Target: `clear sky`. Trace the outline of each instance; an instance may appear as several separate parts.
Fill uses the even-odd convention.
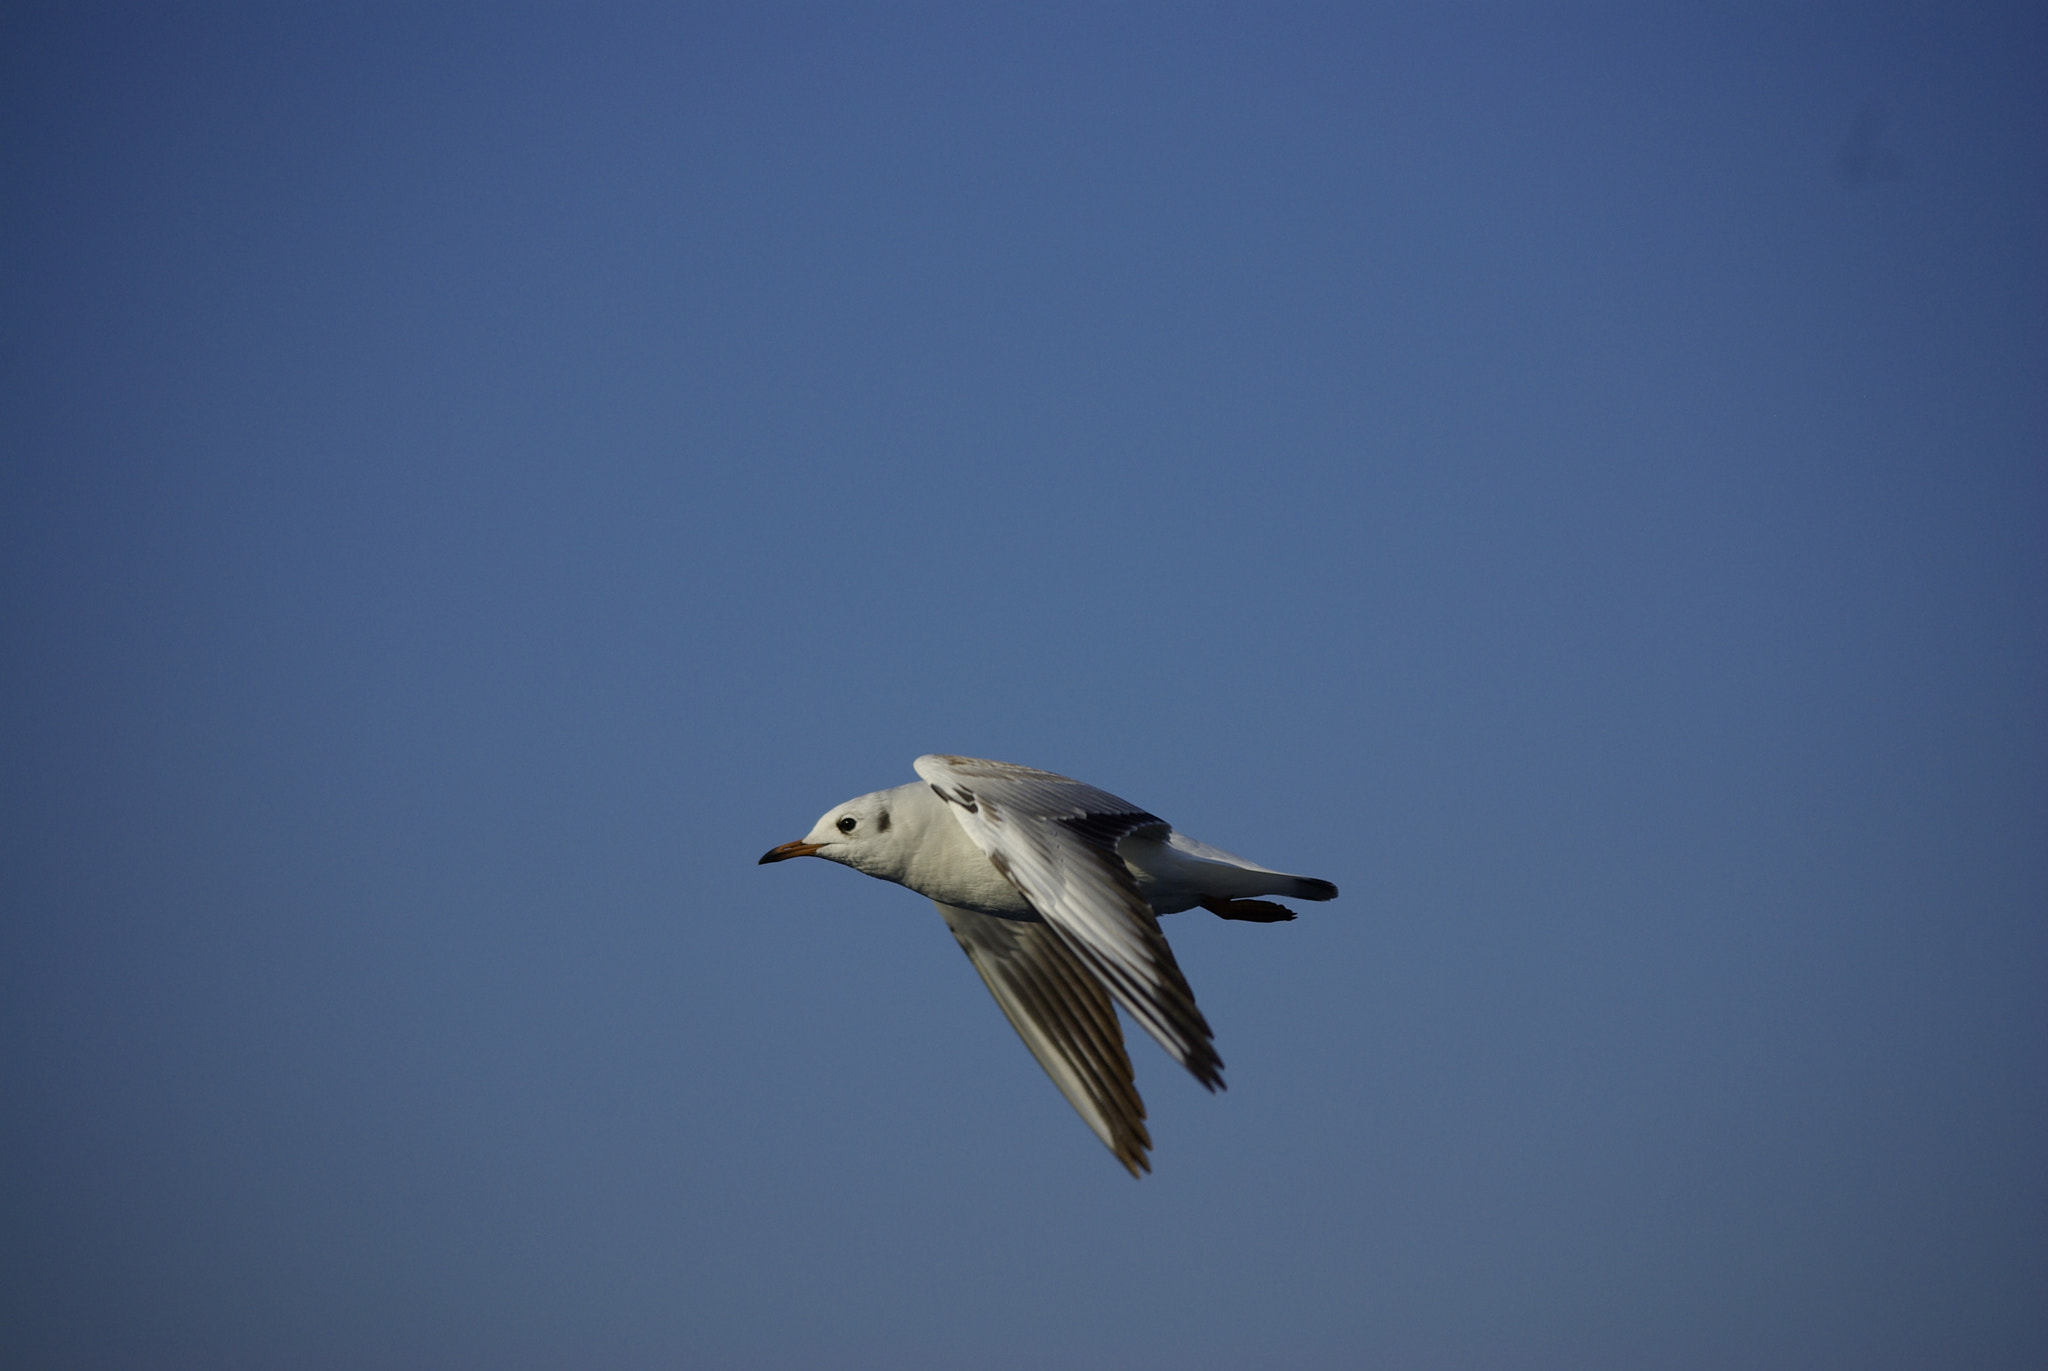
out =
[[[2048,1364],[2048,22],[2041,6],[1290,6],[64,6],[0,11],[0,789],[0,1351],[10,1366],[274,1371],[438,1368],[1616,1368],[2028,1368]],[[905,782],[923,751],[989,756],[1081,776],[1255,861],[1336,881],[1344,896],[1283,926],[1167,920],[1229,1070],[1213,1097],[1134,1037],[1157,1172],[1134,1183],[1043,1079],[923,899],[826,863],[754,864],[848,796]]]

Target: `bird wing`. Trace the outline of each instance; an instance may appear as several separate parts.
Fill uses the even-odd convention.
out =
[[[1135,1176],[1150,1169],[1147,1153],[1152,1143],[1115,1012],[1108,994],[1047,923],[1002,918],[933,901],[966,955],[1027,1047],[1094,1133]]]
[[[1115,851],[1118,840],[1137,831],[1164,837],[1171,829],[1164,821],[1110,794],[1057,774],[997,762],[943,755],[925,755],[913,764],[995,868],[1024,895],[1086,968],[1121,1006],[1206,1088],[1220,1089],[1222,1064],[1213,1046],[1213,1035],[1134,876]]]

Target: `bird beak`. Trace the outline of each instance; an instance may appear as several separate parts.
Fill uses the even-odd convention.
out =
[[[782,844],[772,849],[760,858],[758,864],[766,864],[814,854],[822,848],[823,844],[799,840]]]

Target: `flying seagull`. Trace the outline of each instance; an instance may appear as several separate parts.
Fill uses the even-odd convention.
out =
[[[1108,793],[1061,775],[996,761],[934,754],[913,762],[920,781],[857,797],[828,811],[805,838],[777,846],[760,858],[761,865],[813,854],[905,886],[930,898],[1027,1047],[1092,1130],[1134,1176],[1149,1170],[1150,1135],[1112,1003],[1120,1007],[1212,1092],[1224,1085],[1211,1034],[1156,919],[1199,906],[1227,919],[1272,923],[1296,918],[1286,907],[1253,897],[1270,894],[1323,902],[1339,893],[1330,882],[1270,870],[1185,836],[1151,813]]]

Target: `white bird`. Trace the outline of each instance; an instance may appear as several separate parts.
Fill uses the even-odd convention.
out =
[[[1252,896],[1275,894],[1322,902],[1338,895],[1332,883],[1264,868],[1176,832],[1164,821],[1122,799],[1064,776],[1002,762],[928,754],[913,762],[921,781],[857,797],[827,812],[805,838],[771,849],[760,864],[813,854],[902,885],[931,898],[1013,1027],[1090,1128],[1134,1176],[1150,1169],[1145,1114],[1111,1001],[1120,1006],[1208,1090],[1224,1084],[1212,1036],[1155,917],[1200,906],[1227,919],[1274,923],[1296,917],[1290,909]]]

